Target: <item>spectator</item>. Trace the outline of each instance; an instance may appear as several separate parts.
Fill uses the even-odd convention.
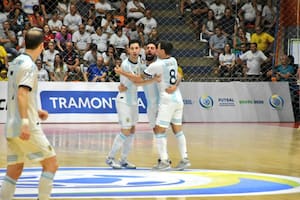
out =
[[[128,47],[129,41],[127,37],[123,32],[121,28],[117,28],[116,33],[111,36],[109,42],[109,43],[114,46],[114,49],[115,47],[117,51],[117,55],[120,56],[121,54],[121,53],[125,52],[126,48]]]
[[[116,67],[120,67],[122,62],[122,59],[120,58],[116,58],[115,60],[115,64],[114,66],[110,66],[108,67],[107,76],[107,81],[110,82],[118,82],[120,81],[120,77],[119,74],[115,73],[114,68]]]
[[[1,69],[0,72],[0,81],[8,81],[7,73],[7,69]]]
[[[294,72],[296,76],[297,71],[299,66],[296,64],[295,63],[295,59],[293,55],[288,55],[289,61],[289,65],[293,66]]]
[[[210,9],[209,9],[207,13],[207,17],[203,19],[202,28],[202,39],[209,40],[212,35],[214,35],[214,31],[217,25],[217,21],[215,19],[214,15],[214,11]]]
[[[255,29],[255,34],[254,32],[251,36],[251,43],[257,43],[257,49],[264,52],[264,53],[269,52],[271,52],[273,47],[274,37],[270,35],[270,34],[263,31],[261,26],[256,26]]]
[[[128,30],[127,28],[126,36],[127,36],[129,40],[138,40],[143,48],[145,41],[145,37],[147,37],[144,33],[144,24],[141,23],[137,25],[132,21],[127,25]]]
[[[29,0],[31,1],[27,0],[20,0],[22,7],[22,8],[27,15],[33,14],[34,12],[33,8],[35,4],[36,5],[39,5],[39,0]]]
[[[43,67],[42,61],[39,59],[37,59],[36,62],[35,62],[38,69],[38,81],[49,81],[49,76],[47,70],[46,71]]]
[[[29,14],[28,16],[29,22],[32,27],[37,27],[42,29],[45,23],[44,17],[40,14],[40,9],[39,5],[34,5],[33,8],[33,14]]]
[[[74,44],[76,50],[79,54],[81,59],[85,53],[89,50],[91,42],[90,34],[89,33],[85,31],[85,26],[84,24],[80,24],[79,26],[79,30],[74,32],[73,36],[72,37],[72,41]]]
[[[144,32],[147,36],[148,35],[150,34],[152,29],[155,28],[157,28],[157,21],[152,17],[152,13],[150,9],[146,9],[145,13],[145,17],[142,18],[137,21],[136,24],[137,26],[142,23],[144,26]]]
[[[106,52],[105,51],[102,55],[104,59],[104,65],[109,67],[109,68],[116,65],[116,63],[115,62],[117,57],[118,57],[114,47],[113,45],[109,45],[109,46]]]
[[[215,15],[216,20],[220,21],[219,20],[224,16],[226,6],[225,8],[225,5],[220,1],[222,0],[215,0],[214,3],[213,3],[208,7],[213,10]]]
[[[14,9],[9,12],[8,17],[7,17],[11,25],[12,30],[16,33],[23,30],[25,26],[25,24],[29,22],[28,20],[28,16],[27,15],[22,8],[22,5],[20,1],[16,1],[14,7]],[[2,24],[1,25],[2,27]]]
[[[49,27],[50,26],[46,24],[46,26],[45,24],[43,28],[44,32],[44,48],[46,49],[48,48],[48,44],[50,41],[54,41],[55,37],[55,35],[54,35]]]
[[[8,69],[9,65],[8,62],[8,58],[7,53],[5,49],[1,44],[0,46],[0,70],[3,69]]]
[[[180,14],[179,19],[183,19],[185,15],[185,11],[188,9],[192,9],[191,8],[192,1],[190,0],[180,0],[179,4],[179,8]]]
[[[289,59],[287,55],[282,55],[280,59],[281,60],[281,64],[275,67],[274,70],[269,70],[267,73],[267,77],[275,77],[277,81],[291,81],[294,74],[294,70],[293,66],[289,64]]]
[[[250,42],[250,38],[247,37],[246,34],[245,30],[241,27],[240,26],[237,30],[237,33],[234,35],[233,40],[233,46],[235,55],[241,54],[240,53],[244,47],[244,46],[246,47]],[[243,44],[243,48],[242,46]]]
[[[67,26],[68,27],[68,31],[73,34],[73,33],[79,29],[79,25],[82,24],[82,19],[80,15],[78,14],[77,13],[76,5],[72,4],[70,6],[70,13],[69,13],[64,17],[63,24]]]
[[[92,7],[90,3],[89,3],[84,0],[77,0],[77,2],[75,4],[76,9],[81,17],[84,24],[86,24],[89,17],[89,12],[91,8]]]
[[[109,38],[112,34],[114,34],[115,31],[117,27],[117,23],[116,22],[113,18],[113,16],[111,12],[109,12],[106,14],[106,18],[102,18],[101,22],[101,26],[104,32],[104,33],[108,34]]]
[[[96,33],[92,34],[91,37],[91,42],[92,44],[96,44],[97,46],[97,48],[98,52],[103,53],[106,51],[107,51],[108,37],[109,36],[105,33],[103,33],[103,31],[101,27],[99,26],[98,28],[97,26]]]
[[[61,52],[61,55],[68,68],[69,73],[70,72],[74,72],[76,68],[79,68],[80,70],[79,63],[80,65],[79,56],[77,53],[73,48],[73,43],[71,42],[66,42],[66,48],[65,50]]]
[[[103,17],[102,18],[106,16],[107,13],[112,11],[113,9],[110,4],[111,3],[109,3],[105,0],[99,0],[99,2],[95,4],[96,12],[96,17],[101,16],[99,17]]]
[[[58,32],[60,32],[62,26],[62,22],[59,18],[57,10],[56,12],[55,10],[52,14],[52,16],[50,20],[48,21],[48,25],[52,32],[55,34]]]
[[[87,72],[88,74],[88,81],[93,82],[106,82],[107,72],[108,69],[107,68],[104,64],[104,61],[102,56],[101,55],[97,57],[97,59],[96,63],[90,65]]]
[[[95,32],[94,23],[94,19],[91,17],[90,16],[87,20],[87,22],[85,28],[86,32],[90,34],[94,34]]]
[[[219,67],[218,69],[220,77],[232,77],[235,71],[235,56],[232,52],[231,54],[231,48],[230,44],[226,44],[224,48],[224,52],[219,55]]]
[[[59,20],[63,21],[64,17],[68,14],[69,0],[58,0],[57,10],[58,12]]]
[[[12,30],[11,30],[9,21],[5,21],[3,24],[3,30],[0,30],[0,45],[4,46],[4,47],[8,54],[9,53],[13,55],[15,58],[18,54],[18,50],[17,52],[16,47],[17,41],[15,32]]]
[[[72,37],[71,33],[68,33],[67,29],[68,30],[67,26],[63,25],[61,28],[61,31],[56,33],[55,38],[55,39],[57,46],[58,50],[62,52],[66,47],[66,42],[70,42],[72,41]]]
[[[257,0],[251,0],[251,1],[244,4],[239,11],[238,14],[240,21],[242,27],[246,28],[247,26],[250,27],[254,27],[260,24],[261,22],[261,18],[262,6],[259,4],[257,4]]]
[[[246,74],[243,73],[245,73],[245,69],[247,69],[247,65],[246,61],[240,61],[242,62],[236,62],[236,69],[234,73],[234,76],[237,77],[241,77]],[[246,53],[249,49],[248,50],[248,45],[243,43],[241,45],[240,43],[239,51],[237,52],[235,52],[235,60],[237,61],[237,60],[242,54]]]
[[[234,34],[235,29],[237,25],[236,20],[236,19],[233,15],[232,17],[232,12],[230,8],[227,8],[226,7],[224,16],[219,20],[219,23],[222,27],[223,33],[227,38],[228,40],[232,40],[232,37]]]
[[[244,70],[244,75],[245,73],[249,81],[252,80],[260,80],[261,72],[261,67],[263,63],[268,61],[268,59],[262,51],[258,50],[257,49],[257,44],[255,43],[251,43],[250,46],[250,50],[243,54],[238,58],[238,61],[241,65],[242,61],[246,61],[246,67]]]
[[[145,44],[149,42],[150,41],[152,41],[154,43],[158,43],[160,41],[159,34],[156,28],[153,28],[149,36],[148,35],[148,40],[145,41]]]
[[[54,64],[55,59],[55,55],[59,53],[59,51],[55,49],[55,43],[52,41],[51,40],[48,44],[48,45],[47,49],[43,51],[43,62],[46,70],[49,71],[50,71],[51,67],[52,69]]]
[[[223,52],[225,45],[227,42],[227,38],[224,36],[220,27],[216,27],[215,30],[215,34],[210,37],[209,43],[209,47],[211,50],[213,56],[217,59],[219,58],[219,54]]]
[[[102,58],[102,54],[97,51],[97,45],[95,44],[91,44],[91,46],[90,50],[85,53],[83,58],[83,62],[84,66],[88,66],[87,67],[91,65],[96,63],[97,61],[97,59],[100,55]]]
[[[198,40],[199,38],[200,31],[202,26],[203,20],[207,14],[208,10],[207,4],[202,0],[195,0],[195,2],[191,4],[191,14],[193,30],[195,35],[195,39]]]
[[[262,11],[262,27],[264,27],[270,34],[274,33],[275,26],[277,19],[277,10],[276,6],[273,5],[273,1],[271,0],[267,0],[266,6],[265,4]]]
[[[145,5],[139,0],[132,0],[128,2],[126,7],[127,11],[127,16],[128,22],[132,20],[134,20],[136,22],[140,19],[144,17],[145,9]]]
[[[41,9],[42,13],[43,16],[46,22],[46,23],[51,19],[52,15],[52,14],[56,9],[58,5],[58,0],[42,0],[40,4]]]
[[[68,70],[67,66],[63,61],[62,56],[60,54],[56,54],[55,57],[54,63],[52,67],[50,69],[50,75],[51,81],[64,81],[65,78]]]

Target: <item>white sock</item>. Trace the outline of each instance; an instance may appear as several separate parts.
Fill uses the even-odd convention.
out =
[[[114,140],[111,151],[109,153],[108,157],[114,158],[116,153],[123,145],[126,139],[126,136],[122,133],[121,133],[117,135]]]
[[[38,198],[40,200],[48,200],[50,196],[52,188],[53,181],[54,175],[53,173],[49,172],[42,172],[40,179],[38,191],[39,191]]]
[[[188,158],[187,151],[186,139],[184,134],[183,131],[181,131],[175,134],[175,136],[176,136],[179,149],[180,153],[182,159],[187,158]]]
[[[133,144],[134,139],[134,135],[133,133],[131,134],[128,136],[127,136],[123,146],[121,157],[121,160],[127,160],[127,157],[131,148]]]
[[[16,180],[13,179],[7,176],[5,176],[2,183],[0,195],[0,199],[5,200],[12,200],[15,192],[16,186]]]
[[[157,149],[161,160],[166,160],[168,159],[167,146],[167,137],[165,133],[161,133],[159,134],[155,134]]]

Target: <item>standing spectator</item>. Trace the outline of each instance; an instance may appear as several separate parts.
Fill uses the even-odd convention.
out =
[[[104,61],[102,56],[100,54],[97,58],[97,59],[96,63],[90,65],[87,71],[88,75],[88,81],[93,82],[106,82],[108,68],[104,65]]]
[[[49,81],[49,76],[48,71],[43,68],[43,64],[41,60],[39,59],[37,59],[36,62],[35,61],[38,71],[38,81]]]
[[[243,62],[241,61],[246,61],[246,69],[244,69],[244,71],[246,75],[249,80],[259,80],[259,79],[261,75],[261,67],[263,63],[268,61],[268,59],[262,51],[258,50],[257,49],[257,44],[255,43],[251,43],[250,46],[250,50],[243,54],[238,58],[238,62],[241,63]]]
[[[274,37],[270,35],[270,34],[263,31],[261,26],[256,26],[255,29],[255,34],[254,32],[251,36],[251,43],[256,43],[257,45],[257,49],[264,52],[264,53],[271,52],[273,47]]]
[[[3,29],[4,30],[0,31],[0,45],[4,46],[4,47],[7,52],[7,53],[11,53],[15,58],[18,54],[18,51],[16,49],[17,41],[15,32],[11,30],[9,21],[5,21],[3,24]]]
[[[72,4],[70,6],[70,13],[69,13],[64,17],[63,24],[67,26],[68,27],[68,31],[73,34],[73,33],[79,29],[79,25],[82,24],[82,19],[80,15],[78,13],[77,15],[77,10],[76,5]]]
[[[63,25],[61,28],[61,31],[56,33],[55,37],[55,41],[57,45],[58,50],[62,52],[66,47],[66,42],[70,42],[72,41],[72,37],[71,33],[68,33],[68,31],[67,26]]]
[[[28,16],[29,22],[32,27],[37,27],[42,29],[45,23],[44,17],[42,16],[40,12],[40,8],[39,5],[34,5],[33,8],[33,14],[29,14]]]
[[[128,22],[132,20],[136,21],[135,22],[144,17],[145,9],[145,5],[139,0],[132,0],[128,2],[126,7],[127,11],[127,18]]]
[[[213,3],[208,7],[213,10],[215,15],[216,20],[219,21],[224,15],[226,6],[225,8],[225,5],[220,1],[222,0],[215,0],[214,3]]]
[[[193,30],[195,35],[195,39],[198,40],[202,25],[203,21],[203,20],[207,14],[208,10],[207,4],[202,0],[195,0],[195,2],[191,4],[191,14]]]
[[[116,33],[111,36],[109,42],[110,44],[114,46],[114,49],[115,47],[117,51],[117,55],[120,56],[124,51],[125,53],[126,48],[128,47],[129,41],[127,37],[123,32],[121,28],[117,28]]]
[[[210,37],[209,43],[209,47],[211,50],[213,56],[217,59],[219,58],[219,54],[223,52],[225,45],[227,42],[227,38],[224,36],[220,27],[216,27],[215,30],[215,34]]]
[[[277,20],[277,9],[275,5],[273,5],[273,1],[271,0],[267,0],[266,6],[265,4],[262,11],[262,21],[261,26],[265,28],[269,33],[274,34],[275,25]]]
[[[104,34],[103,31],[101,27],[99,26],[98,28],[97,26],[96,33],[92,34],[91,37],[91,42],[92,44],[96,44],[97,46],[97,48],[98,52],[103,53],[106,51],[107,51],[108,40],[108,36],[105,32]]]
[[[50,18],[51,20],[52,14],[53,12],[57,10],[56,9],[58,5],[58,0],[42,0],[40,5],[43,16],[46,22],[47,23]]]
[[[81,59],[85,53],[89,50],[91,42],[90,34],[89,33],[85,31],[85,26],[84,24],[80,24],[79,26],[79,30],[74,32],[72,37],[72,41],[77,52],[79,53],[80,57]]]
[[[49,27],[55,35],[58,32],[60,32],[62,26],[62,22],[59,18],[57,10],[56,12],[55,10],[52,14],[52,16],[50,20],[48,22]]]
[[[44,48],[46,49],[48,48],[48,44],[50,41],[54,41],[55,37],[55,36],[49,27],[50,26],[46,24],[46,26],[45,24],[43,28],[44,32]]]
[[[22,5],[20,1],[16,1],[14,7],[14,9],[9,12],[8,16],[8,20],[9,20],[13,31],[16,33],[23,30],[25,26],[26,23],[28,23],[28,17],[27,15],[22,8]]]
[[[43,52],[43,62],[46,70],[49,71],[50,71],[51,68],[53,68],[53,66],[55,59],[55,55],[59,53],[59,51],[55,49],[55,43],[52,41],[51,40],[48,44],[48,48]]]
[[[55,57],[54,63],[50,70],[50,77],[51,81],[64,81],[65,78],[67,73],[68,69],[66,65],[63,61],[62,56],[60,54],[56,54]]]
[[[136,24],[137,26],[142,23],[143,25],[144,23],[144,32],[147,36],[148,35],[150,34],[152,29],[155,28],[157,28],[157,21],[152,17],[152,13],[150,9],[146,9],[145,13],[145,17],[142,18],[137,21]]]
[[[269,70],[267,73],[267,77],[275,77],[277,81],[291,81],[293,77],[294,73],[294,68],[293,66],[289,64],[289,59],[287,55],[282,55],[280,59],[281,60],[281,64],[275,67],[274,70]]]
[[[258,1],[256,0],[251,0],[251,1],[244,4],[239,11],[238,14],[242,27],[246,28],[248,24],[249,25],[255,27],[261,23],[261,18],[262,6],[256,2]]]

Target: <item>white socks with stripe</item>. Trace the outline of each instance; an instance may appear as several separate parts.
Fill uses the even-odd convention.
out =
[[[0,195],[0,199],[3,200],[12,200],[13,198],[16,187],[16,180],[13,179],[7,176],[5,176],[3,181],[2,183]]]
[[[54,174],[50,172],[42,172],[40,179],[39,186],[39,190],[38,199],[41,200],[48,200],[50,196],[52,188],[53,181],[54,175]]]
[[[183,135],[183,131],[181,131],[175,134],[177,141],[180,154],[182,159],[187,158],[188,158],[187,151],[186,139],[184,133]]]
[[[158,133],[160,134],[155,134],[157,149],[161,160],[166,160],[168,159],[167,146],[167,137],[166,133]]]
[[[117,152],[123,145],[127,137],[122,133],[119,133],[115,138],[113,143],[111,151],[109,153],[108,157],[113,158],[115,157],[115,155]]]

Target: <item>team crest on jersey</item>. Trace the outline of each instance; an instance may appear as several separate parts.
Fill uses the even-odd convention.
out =
[[[159,172],[148,169],[122,170],[114,170],[109,168],[77,167],[73,168],[63,167],[57,171],[54,181],[52,193],[52,197],[58,199],[67,198],[74,199],[80,198],[84,199],[99,198],[121,198],[144,197],[188,197],[231,196],[254,195],[273,194],[296,193],[300,193],[300,178],[286,176],[265,174],[234,171],[208,170],[199,170],[193,169],[182,171],[173,171]],[[16,199],[36,198],[39,179],[41,172],[41,168],[26,168],[18,181],[15,196]],[[0,181],[2,181],[5,174],[5,169],[0,169]]]

